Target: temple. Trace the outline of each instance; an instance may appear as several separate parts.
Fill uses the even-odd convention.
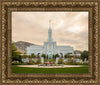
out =
[[[53,41],[52,36],[51,22],[52,21],[49,22],[50,26],[49,24],[48,34],[48,38],[46,42],[45,41],[43,46],[41,45],[42,46],[38,45],[32,45],[28,47],[27,47],[26,51],[28,55],[31,55],[33,52],[36,56],[38,54],[43,55],[41,54],[45,54],[49,57],[47,58],[51,58],[52,60],[53,56],[53,55],[58,54],[59,54],[59,57],[61,53],[62,54],[64,55],[68,53],[72,53],[73,55],[74,52],[73,47],[72,47],[68,45],[61,46],[57,46],[55,41]]]

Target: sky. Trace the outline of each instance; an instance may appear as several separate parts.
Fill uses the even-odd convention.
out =
[[[24,41],[32,43],[38,45],[43,45],[44,41],[47,41],[48,35],[49,24],[49,20],[51,20],[51,24],[52,34],[53,41],[56,41],[57,45],[68,45],[73,46],[74,50],[79,50],[83,51],[84,50],[88,50],[88,12],[12,12],[12,40],[15,42],[20,41]]]

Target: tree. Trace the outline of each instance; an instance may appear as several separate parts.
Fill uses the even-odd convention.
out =
[[[86,50],[82,52],[81,54],[81,58],[84,62],[85,58],[88,60],[88,50],[87,52]]]
[[[34,53],[32,53],[31,56],[31,58],[36,58],[36,57]]]
[[[65,58],[70,58],[70,54],[68,52],[66,55],[65,53]]]
[[[71,56],[69,55],[72,53],[67,53],[66,55],[65,53],[65,58],[68,58],[68,62],[72,61],[71,60]]]
[[[22,53],[18,51],[14,44],[15,43],[10,44],[12,45],[12,61],[15,61],[13,60],[17,61],[21,61],[20,54]]]
[[[55,58],[59,57],[59,54],[55,54],[54,56]]]
[[[37,56],[37,58],[40,58],[40,53],[38,53]]]
[[[22,55],[22,58],[26,58],[30,57],[26,54]]]
[[[19,63],[22,63],[22,56],[20,54],[19,59]]]
[[[10,44],[12,45],[12,52],[17,51],[17,49],[14,44],[15,43]]]
[[[12,51],[12,61],[15,61],[13,60],[18,61],[21,59],[19,57],[21,53],[16,51]]]
[[[46,56],[45,53],[44,55],[43,53],[41,57],[43,57],[45,60]]]
[[[61,57],[62,59],[63,57],[63,53],[60,53]]]

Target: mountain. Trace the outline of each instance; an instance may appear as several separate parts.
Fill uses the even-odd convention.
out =
[[[75,50],[74,53],[77,54],[81,54],[82,51],[78,50]]]
[[[19,42],[14,42],[14,44],[18,50],[19,51],[23,53],[27,52],[26,51],[26,48],[29,46],[34,45],[36,45],[28,42],[22,41],[17,41]]]

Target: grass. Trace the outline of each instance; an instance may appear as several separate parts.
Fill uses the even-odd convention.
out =
[[[88,73],[88,66],[81,67],[77,67],[65,68],[35,68],[23,67],[19,67],[15,65],[13,65],[12,68],[12,73]]]

